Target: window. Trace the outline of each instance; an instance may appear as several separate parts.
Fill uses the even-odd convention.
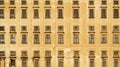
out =
[[[90,67],[94,67],[94,59],[90,59]]]
[[[27,9],[22,9],[22,18],[27,18]]]
[[[118,59],[114,59],[114,67],[119,67],[119,60]]]
[[[89,5],[94,5],[94,0],[89,0]]]
[[[21,31],[27,31],[27,27],[26,26],[22,26]]]
[[[45,51],[45,57],[49,58],[48,57],[50,58],[51,56],[51,51]]]
[[[59,58],[63,58],[64,56],[64,51],[58,51],[58,56]]]
[[[64,35],[62,34],[58,34],[58,44],[63,44],[64,42]]]
[[[10,51],[10,56],[16,56],[16,51]]]
[[[39,1],[38,0],[34,0],[34,5],[38,5],[39,3]]]
[[[27,57],[27,51],[22,51],[22,57]]]
[[[75,44],[79,44],[79,33],[73,33],[73,43]]]
[[[107,67],[107,64],[106,59],[102,59],[102,67]]]
[[[10,31],[16,31],[15,26],[10,26]]]
[[[106,0],[102,0],[102,5],[106,5],[107,3],[107,1]]]
[[[46,67],[51,67],[51,59],[49,58],[48,60],[46,57]]]
[[[119,57],[119,51],[114,51],[113,57]]]
[[[39,18],[39,10],[38,9],[34,9],[34,16],[35,20],[37,18]]]
[[[58,59],[58,67],[64,67],[64,60],[62,59]]]
[[[27,35],[26,34],[22,34],[22,44],[27,44]]]
[[[35,59],[34,62],[34,67],[39,67],[39,59]]]
[[[74,59],[74,67],[79,67],[79,59]]]
[[[22,0],[22,5],[27,5],[27,4],[26,0]]]
[[[39,31],[39,26],[34,26],[34,31]]]
[[[94,9],[89,9],[89,18],[94,18]]]
[[[64,27],[62,26],[58,26],[58,31],[63,31]]]
[[[101,42],[102,44],[106,44],[107,42],[107,34],[101,34]]]
[[[0,56],[5,56],[5,51],[0,51]]]
[[[94,51],[89,51],[89,56],[94,56],[94,54],[95,56]]]
[[[74,58],[78,58],[79,56],[79,51],[74,51]]]
[[[107,18],[107,14],[106,16],[107,12],[106,14],[106,9],[101,9],[101,18]]]
[[[119,18],[119,9],[114,9],[114,13],[113,18]]]
[[[79,5],[79,1],[77,0],[73,0],[73,5]]]
[[[73,31],[79,31],[79,26],[73,26]]]
[[[104,57],[107,57],[107,51],[102,51],[102,55],[100,56]]]
[[[114,44],[118,44],[119,42],[119,35],[117,34],[113,34],[113,42]]]
[[[79,18],[79,9],[74,9],[73,12],[74,10],[73,14],[73,18]]]
[[[4,5],[4,0],[0,0],[0,5]]]
[[[94,26],[89,26],[89,31],[94,31],[94,29],[95,31]]]
[[[63,3],[63,1],[62,0],[58,0],[58,5],[62,5]]]
[[[0,9],[0,19],[3,19],[4,17],[4,9]]]
[[[0,44],[4,44],[5,43],[4,40],[4,34],[0,34]]]
[[[34,57],[39,57],[39,51],[34,51]]]
[[[50,18],[50,9],[46,9],[45,12],[45,18]]]
[[[120,4],[119,3],[119,0],[114,0],[113,4],[116,5]]]
[[[45,31],[51,31],[51,26],[46,26],[45,29]]]
[[[34,34],[34,44],[39,44],[39,34]]]
[[[0,31],[5,31],[5,30],[4,26],[0,26]]]
[[[10,5],[15,5],[15,0],[10,0]]]
[[[107,32],[107,26],[103,25],[102,27],[101,25],[101,31],[104,32],[104,31]]]
[[[10,37],[10,42],[11,44],[15,44],[16,42],[16,34],[11,34]]]
[[[22,59],[22,67],[27,67],[27,59]]]
[[[114,25],[113,28],[113,32],[119,32],[119,26],[118,25]]]
[[[58,9],[58,18],[63,18],[63,9]]]
[[[51,38],[50,34],[45,34],[45,42],[46,44],[50,44],[51,42]]]
[[[15,17],[15,9],[10,9],[10,19],[14,19]]]
[[[46,5],[50,5],[50,1],[48,0],[46,0],[45,3]]]
[[[95,41],[94,37],[95,39],[94,34],[89,34],[89,44],[94,44],[95,43],[94,39]]]

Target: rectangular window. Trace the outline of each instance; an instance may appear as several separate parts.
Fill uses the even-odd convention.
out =
[[[94,56],[94,54],[95,56],[94,51],[89,51],[89,56]]]
[[[34,0],[34,5],[38,5],[39,3],[39,1],[38,0]]]
[[[27,59],[22,59],[22,67],[27,67]]]
[[[102,67],[107,67],[107,64],[106,59],[102,59]]]
[[[74,51],[74,58],[78,58],[79,56],[79,51]]]
[[[58,44],[63,44],[64,42],[64,34],[58,34]]]
[[[27,31],[27,27],[26,26],[22,26],[21,29],[21,31]]]
[[[34,34],[34,44],[39,44],[39,34]]]
[[[118,44],[119,42],[119,35],[117,34],[113,34],[113,42],[114,44]]]
[[[10,51],[10,56],[11,56],[15,57],[16,55],[16,51]]]
[[[11,34],[10,37],[10,42],[11,44],[15,44],[16,42],[16,34]]]
[[[95,35],[93,34],[89,34],[89,44],[94,44],[95,42]]]
[[[58,51],[58,56],[59,58],[63,58],[64,56],[64,51]]]
[[[14,31],[15,33],[16,29],[15,26],[10,26],[10,31],[13,32]]]
[[[113,57],[119,57],[119,51],[114,51]]]
[[[5,43],[4,40],[4,34],[0,34],[0,44],[4,44]]]
[[[102,55],[100,56],[104,57],[107,57],[107,51],[102,51]]]
[[[73,18],[79,18],[79,9],[74,9],[73,12]]]
[[[102,44],[106,44],[107,42],[107,34],[101,34],[101,42]]]
[[[89,31],[94,31],[95,30],[94,26],[89,26]]]
[[[62,5],[63,3],[63,1],[62,0],[58,0],[58,5]]]
[[[101,9],[101,18],[107,18],[107,16],[106,9]]]
[[[27,57],[27,51],[22,51],[22,57]]]
[[[38,9],[34,9],[34,19],[40,18],[39,17],[39,10]]]
[[[77,26],[73,26],[73,31],[79,31],[79,26],[75,25]]]
[[[79,44],[79,33],[73,33],[73,43],[75,44]]]
[[[27,18],[27,9],[22,9],[22,18]]]
[[[94,18],[94,9],[89,9],[89,18]]]
[[[46,67],[51,67],[51,59],[49,58],[47,59],[46,57]]]
[[[58,59],[58,67],[64,67],[64,60],[62,59]]]
[[[0,31],[5,31],[5,30],[4,26],[0,26]]]
[[[107,5],[107,1],[106,0],[102,0],[102,5]]]
[[[27,44],[27,35],[26,34],[22,34],[22,44]]]
[[[10,9],[10,19],[14,19],[15,17],[15,9]]]
[[[113,32],[119,32],[119,26],[118,25],[114,25],[113,28]]]
[[[62,31],[63,32],[64,27],[62,26],[58,26],[58,31]]]
[[[63,9],[58,9],[58,18],[63,18]]]
[[[94,5],[94,0],[89,0],[89,5]]]
[[[51,31],[51,26],[45,26],[45,31]]]
[[[4,9],[0,9],[0,19],[3,19],[4,17]]]
[[[50,34],[45,34],[45,44],[50,44],[51,42],[51,38]]]
[[[94,59],[90,59],[90,67],[94,67]]]
[[[5,51],[0,51],[0,56],[5,56]]]
[[[114,5],[118,5],[119,4],[119,0],[113,0],[114,2],[113,3]]]
[[[34,31],[39,31],[39,26],[34,26]]]
[[[101,31],[103,32],[107,32],[107,26],[103,25],[102,27],[101,25]]]
[[[15,5],[15,0],[10,0],[10,5]]]
[[[39,67],[39,59],[35,59],[34,62],[34,67]]]
[[[113,18],[119,18],[119,9],[114,9],[114,13]]]
[[[119,67],[119,60],[118,59],[114,59],[114,67]]]
[[[46,9],[45,12],[45,18],[50,18],[50,9]]]
[[[27,5],[27,4],[26,0],[22,0],[22,4],[21,2],[22,5]]]
[[[79,67],[79,59],[74,59],[74,67]]]
[[[39,51],[34,51],[34,57],[39,57],[40,53]]]
[[[51,51],[45,51],[45,57],[50,58],[51,56]]]
[[[73,0],[73,5],[79,5],[79,1],[77,0]]]
[[[46,0],[45,3],[46,5],[50,5],[50,1],[48,0]]]
[[[4,5],[4,0],[0,0],[0,5]]]

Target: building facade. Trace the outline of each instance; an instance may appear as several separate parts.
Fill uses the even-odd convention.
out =
[[[119,10],[120,6],[120,1],[118,0],[0,0],[0,67],[120,67],[120,60],[119,56],[120,52],[120,43],[119,45],[120,39],[119,27],[120,25],[120,20],[119,16],[120,16]]]

